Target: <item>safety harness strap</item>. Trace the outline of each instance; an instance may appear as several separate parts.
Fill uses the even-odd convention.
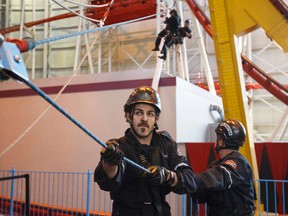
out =
[[[163,211],[161,202],[161,198],[158,190],[157,187],[153,186],[151,188],[152,193],[154,197],[154,203],[157,210],[158,216],[163,216]],[[144,154],[140,153],[139,149],[138,151],[136,151],[139,158],[143,166],[146,168],[150,166],[150,162],[147,159]]]

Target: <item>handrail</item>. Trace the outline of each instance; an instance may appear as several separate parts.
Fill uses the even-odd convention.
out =
[[[111,215],[111,201],[108,192],[101,190],[97,184],[93,182],[93,175],[88,174],[91,171],[85,172],[64,172],[36,171],[18,170],[14,172],[18,175],[24,173],[30,175],[31,187],[30,215],[83,215],[88,214],[96,216],[97,215],[107,216]],[[258,202],[264,205],[264,209],[257,209],[258,215],[263,215],[264,211],[268,212],[268,210],[272,211],[274,207],[274,213],[287,214],[287,205],[284,188],[287,188],[288,180],[259,179],[255,179],[255,184],[261,184],[263,189],[257,195],[257,202]],[[187,195],[182,195],[180,196],[172,193],[168,195],[166,200],[171,203],[171,209],[172,215],[177,215],[182,216],[189,215],[188,211],[195,207]],[[24,186],[20,181],[19,184],[15,184],[15,196],[13,199],[15,203],[13,210],[15,214],[23,215],[23,203],[24,197],[22,193]],[[0,210],[4,210],[9,211],[9,200],[11,200],[11,184],[1,184],[0,197]],[[5,178],[11,174],[11,170],[0,170],[0,176]],[[274,191],[268,191],[267,188],[272,185]],[[85,208],[89,201],[90,205],[89,209]],[[277,205],[282,202],[282,207]],[[181,209],[182,213],[178,210]],[[197,214],[201,215],[205,214]]]
[[[4,177],[0,178],[0,181],[12,180],[13,181],[14,179],[18,179],[23,178],[25,179],[25,205],[26,209],[25,210],[26,216],[29,216],[30,214],[30,187],[29,178],[29,174],[23,174],[25,175],[12,176],[8,177]],[[11,208],[12,206],[12,212],[13,210],[13,203],[12,201]],[[13,194],[11,198],[13,199]],[[13,183],[12,186],[13,187],[14,187]],[[10,191],[14,191],[13,189]]]

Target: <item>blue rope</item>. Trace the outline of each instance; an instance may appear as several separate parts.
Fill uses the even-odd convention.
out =
[[[56,103],[47,95],[40,89],[28,80],[22,79],[21,80],[33,90],[36,92],[49,103],[55,108],[59,111],[76,125],[94,140],[99,143],[102,147],[107,148],[107,145],[103,142],[86,128],[61,107]],[[113,27],[131,23],[139,21],[153,17],[156,14],[124,22],[102,27],[86,30],[65,35],[58,36],[50,38],[37,41],[28,41],[29,47],[33,48],[37,45],[39,45],[50,42],[76,36],[94,32],[107,29]],[[147,173],[151,172],[138,164],[124,157],[124,161],[125,161]]]
[[[56,36],[54,37],[41,40],[35,41],[35,46],[50,42],[67,38],[76,36],[85,34],[90,33],[96,32],[101,30],[105,30],[109,28],[114,27],[139,21],[150,18],[156,15],[154,14],[148,16],[124,22],[114,24],[102,27],[100,27],[92,29],[82,31],[78,32],[72,33],[65,35]]]
[[[29,39],[25,39],[28,44],[28,49],[26,50],[30,50],[35,48],[36,44],[36,42],[31,38],[27,38]]]
[[[108,146],[92,133],[86,128],[78,121],[74,118],[60,106],[54,101],[46,94],[39,88],[31,82],[30,81],[25,79],[20,79],[33,90],[36,92],[49,103],[55,108],[59,111],[76,125],[94,140],[99,143],[102,147],[107,148]],[[151,172],[138,164],[124,157],[124,161],[125,161],[147,173],[149,173]]]

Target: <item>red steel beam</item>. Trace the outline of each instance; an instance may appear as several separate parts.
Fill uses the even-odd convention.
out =
[[[243,70],[252,78],[261,85],[269,92],[281,101],[287,105],[288,105],[288,91],[286,87],[268,75],[249,60],[245,55],[241,54]],[[187,3],[195,16],[198,20],[199,22],[209,35],[213,39],[212,28],[210,21],[207,17],[203,12],[195,1],[196,0],[186,0]],[[280,0],[274,0],[277,1],[282,1]]]

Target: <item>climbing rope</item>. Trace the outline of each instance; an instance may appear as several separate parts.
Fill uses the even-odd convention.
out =
[[[143,19],[151,18],[153,15],[124,22],[116,24],[103,27],[105,21],[108,15],[109,11],[110,10],[106,10],[106,12],[103,17],[102,21],[99,25],[100,27],[64,35],[37,41],[36,41],[31,38],[27,38],[22,40],[18,39],[13,39],[7,38],[5,41],[15,43],[21,52],[25,52],[34,48],[39,45],[50,42],[67,38],[81,35],[95,32],[99,31],[99,33],[83,57],[81,61],[75,69],[69,79],[66,83],[61,89],[55,97],[54,101],[50,98],[36,86],[28,81],[23,80],[27,85],[35,91],[47,101],[51,104],[44,110],[44,111],[18,138],[0,153],[0,159],[4,155],[15,146],[40,120],[47,112],[51,107],[52,104],[55,108],[63,114],[81,129],[85,132],[102,146],[107,147],[105,143],[104,143],[83,126],[75,119],[71,116],[62,108],[56,103],[55,103],[62,93],[72,80],[75,76],[78,70],[83,63],[88,54],[98,39],[99,34],[100,34],[100,30],[102,30],[113,27],[139,21]],[[130,160],[126,158],[124,158],[125,161],[143,170],[144,171],[149,173],[149,171]]]
[[[15,140],[7,147],[0,153],[0,158],[4,155],[11,149],[28,133],[40,120],[48,111],[51,107],[53,105],[49,105],[38,117],[38,118],[33,121],[31,125],[27,127],[25,131]],[[75,69],[65,84],[60,90],[57,94],[55,98],[54,97],[54,102],[56,102],[61,95],[69,84],[70,84],[74,77],[75,77],[78,70],[83,63],[86,58],[94,45],[97,41],[99,37],[100,32],[92,43],[87,51],[83,57],[80,62]]]
[[[73,37],[90,33],[94,33],[94,32],[106,30],[106,29],[123,25],[139,21],[143,20],[148,19],[155,16],[155,14],[144,17],[138,18],[136,19],[123,22],[109,25],[95,28],[72,33],[64,35],[57,36],[41,40],[35,41],[34,39],[30,38],[25,38],[21,40],[19,39],[14,39],[6,38],[6,41],[9,42],[15,43],[19,49],[22,53],[30,50],[34,48],[38,45],[40,45],[51,42],[64,39],[66,38]]]
[[[53,100],[47,95],[39,88],[31,82],[28,80],[20,78],[20,81],[24,82],[24,83],[37,93],[50,104],[50,105],[32,124],[31,126],[26,129],[24,133],[22,133],[18,139],[6,148],[0,154],[0,158],[16,145],[21,138],[23,138],[31,129],[44,115],[48,111],[51,106],[51,105],[64,115],[66,117],[77,126],[94,140],[102,146],[102,147],[107,148],[107,145],[85,127],[60,106],[55,102],[58,98],[61,95],[58,93],[56,100]],[[124,156],[124,161],[138,168],[147,173],[150,173],[150,171],[131,160],[125,157]],[[85,55],[82,59],[81,64],[82,64],[84,60],[87,56],[91,49],[91,48],[98,39],[96,37],[93,43],[87,51]],[[71,81],[73,76],[75,76],[76,72],[79,68],[80,63],[76,69],[75,69],[72,77],[70,77],[69,81]],[[63,92],[68,83],[66,83],[66,84],[62,89],[61,93]]]

